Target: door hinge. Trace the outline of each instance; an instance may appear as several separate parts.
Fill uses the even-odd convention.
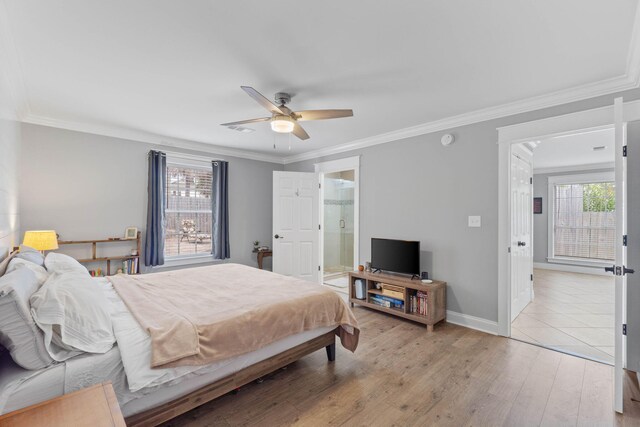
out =
[[[627,334],[627,324],[623,324],[622,327],[622,334],[626,336]]]
[[[318,271],[322,270],[321,269],[320,264],[318,267]]]
[[[321,226],[319,223],[318,228],[320,230],[321,230]]]
[[[530,280],[533,281],[534,279],[534,277],[532,273],[530,276]]]
[[[508,247],[508,253],[511,253],[511,247]]]
[[[627,145],[626,145],[624,146],[623,147],[623,157],[627,157]]]
[[[627,246],[627,235],[623,235],[623,246]]]
[[[319,188],[320,190],[321,188],[321,183],[318,184]]]
[[[533,184],[533,177],[530,177],[530,184]]]

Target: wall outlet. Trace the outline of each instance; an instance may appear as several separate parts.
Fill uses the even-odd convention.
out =
[[[468,227],[481,227],[481,216],[469,216],[468,219]]]

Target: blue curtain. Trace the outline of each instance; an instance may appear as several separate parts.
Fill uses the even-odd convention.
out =
[[[148,266],[164,265],[165,216],[166,198],[166,185],[167,181],[166,168],[166,154],[158,151],[150,151],[148,158],[148,197],[147,220],[145,248],[145,264]]]
[[[229,231],[228,194],[228,162],[224,161],[212,161],[212,213],[212,254],[215,259],[225,259],[230,258]]]

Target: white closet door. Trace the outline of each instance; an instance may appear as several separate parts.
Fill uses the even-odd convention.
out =
[[[273,177],[273,272],[317,282],[319,275],[319,193],[318,186],[319,182],[317,173],[285,172],[275,171]]]

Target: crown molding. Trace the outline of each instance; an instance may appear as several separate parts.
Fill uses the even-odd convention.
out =
[[[534,167],[533,172],[534,175],[542,174],[561,173],[567,172],[588,171],[610,169],[615,169],[615,162],[606,162],[604,163],[600,163],[577,165],[563,166],[542,168],[538,168]]]
[[[69,130],[86,133],[123,139],[135,142],[155,144],[163,146],[190,150],[223,156],[228,156],[246,159],[279,164],[283,164],[283,158],[281,157],[246,150],[220,146],[202,142],[173,138],[142,131],[113,126],[99,125],[66,121],[30,114],[29,114],[20,121],[26,123]]]
[[[636,88],[638,87],[638,76],[631,77],[626,74],[623,76],[581,86],[502,105],[478,110],[386,133],[349,142],[335,146],[290,156],[284,158],[284,163],[288,164],[364,148],[411,137],[422,135],[495,119],[542,109]]]

